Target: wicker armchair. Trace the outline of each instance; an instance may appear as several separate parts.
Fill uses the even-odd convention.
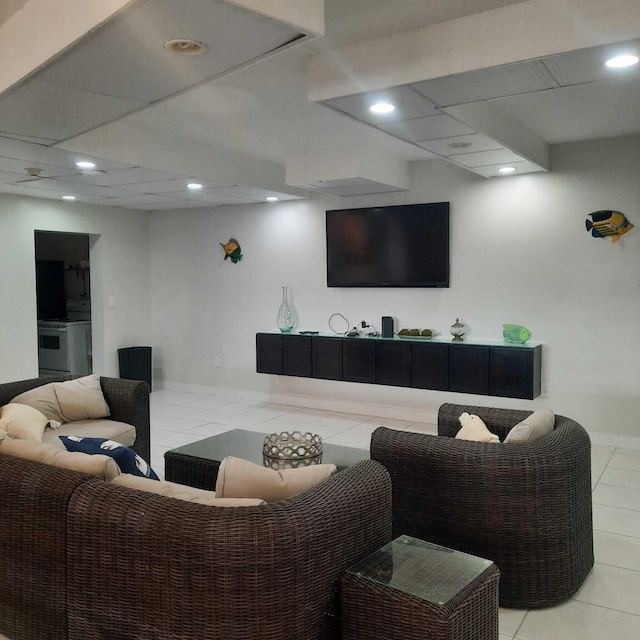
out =
[[[455,440],[454,436],[460,428],[458,418],[464,411],[479,415],[491,430],[503,440],[511,428],[532,412],[451,404],[444,404],[438,412],[438,436],[397,431],[381,427],[371,435],[371,457],[386,466],[392,478],[394,535],[406,534],[493,560],[500,569],[500,604],[507,607],[532,608],[548,606],[564,601],[577,591],[593,565],[593,547],[590,439],[585,430],[573,420],[556,414],[555,430],[544,438],[532,443],[506,445]]]
[[[115,378],[101,377],[100,381],[103,393],[111,412],[110,419],[130,424],[136,428],[136,439],[132,449],[146,461],[150,463],[150,427],[149,388],[146,382]],[[64,377],[37,378],[0,384],[0,407],[8,403],[16,396],[26,391],[48,383],[67,380],[78,376],[68,376]]]

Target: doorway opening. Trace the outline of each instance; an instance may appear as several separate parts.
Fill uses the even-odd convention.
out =
[[[83,234],[42,231],[35,231],[35,253],[39,376],[44,377],[67,375],[89,375],[93,370],[91,315],[91,292],[89,248],[90,236]]]

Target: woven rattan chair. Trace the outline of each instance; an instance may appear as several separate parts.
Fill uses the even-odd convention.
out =
[[[132,449],[146,461],[150,463],[150,427],[149,388],[147,382],[117,378],[101,377],[100,382],[103,393],[111,412],[109,419],[115,420],[133,425],[136,430],[136,439]],[[36,378],[0,384],[0,407],[10,402],[15,396],[44,384],[72,379],[78,376],[67,376],[64,377]]]
[[[590,439],[585,430],[573,420],[556,414],[554,432],[536,442],[520,444],[498,444],[474,442],[453,439],[460,427],[458,419],[463,412],[479,415],[502,442],[511,428],[532,412],[451,404],[443,404],[438,415],[438,436],[398,431],[380,427],[371,436],[371,457],[386,466],[392,477],[394,536],[405,534],[493,560],[500,569],[500,602],[502,606],[520,608],[546,607],[564,601],[577,591],[593,565],[593,547]]]

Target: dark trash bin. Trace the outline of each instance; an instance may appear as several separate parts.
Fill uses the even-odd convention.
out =
[[[147,346],[137,346],[118,349],[120,378],[135,380],[141,380],[147,382],[151,392],[152,384],[152,348]]]

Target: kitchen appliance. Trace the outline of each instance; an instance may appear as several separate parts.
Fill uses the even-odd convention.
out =
[[[92,342],[90,301],[85,299],[67,301],[66,306],[67,315],[62,318],[43,319],[38,321],[38,344],[39,376],[44,377],[64,375],[89,375],[92,371]]]

